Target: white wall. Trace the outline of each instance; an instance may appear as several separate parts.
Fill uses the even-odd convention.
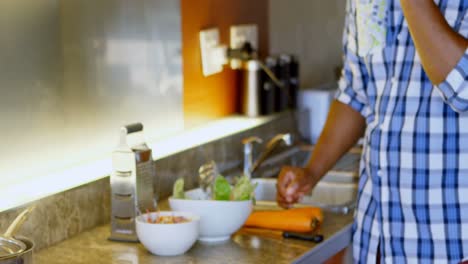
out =
[[[315,87],[322,84],[330,82],[336,79],[336,68],[342,66],[342,35],[344,24],[344,19],[346,0],[270,0],[270,53],[273,54],[282,52],[291,53],[298,55],[301,65],[300,75],[302,88]]]

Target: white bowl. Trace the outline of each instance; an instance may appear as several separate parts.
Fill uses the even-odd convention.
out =
[[[251,213],[253,208],[253,204],[251,200],[241,201],[226,201],[202,200],[203,194],[200,188],[186,192],[187,199],[179,199],[169,198],[169,203],[172,210],[177,211],[182,211],[191,212],[200,216],[200,233],[199,240],[203,242],[220,242],[228,240],[232,234],[236,232],[245,222]]]
[[[154,213],[140,215],[136,219],[136,229],[137,235],[140,241],[144,246],[147,249],[153,254],[163,256],[174,256],[183,254],[191,248],[198,238],[200,218],[195,214],[187,212],[161,212],[157,213],[153,212]],[[150,214],[151,219],[155,219],[158,214],[165,216],[167,215],[182,216],[192,220],[188,222],[172,224],[160,224],[148,223],[147,218]]]

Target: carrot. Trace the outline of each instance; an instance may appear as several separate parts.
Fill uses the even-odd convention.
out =
[[[244,225],[247,227],[253,227],[296,232],[308,232],[312,231],[320,225],[323,221],[323,214],[321,208],[311,207],[305,207],[303,208],[296,208],[287,210],[275,211],[258,211],[251,214]]]

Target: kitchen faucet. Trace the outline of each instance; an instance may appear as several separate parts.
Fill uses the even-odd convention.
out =
[[[254,172],[268,157],[279,144],[283,142],[288,146],[292,146],[292,137],[290,133],[283,134],[279,134],[275,136],[269,141],[268,141],[264,150],[259,156],[257,160],[253,163],[253,143],[262,143],[261,139],[255,136],[247,138],[241,141],[244,146],[244,165],[243,172],[246,176],[250,178]]]

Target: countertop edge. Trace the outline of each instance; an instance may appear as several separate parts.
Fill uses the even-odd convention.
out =
[[[296,264],[309,263],[320,263],[324,262],[329,259],[337,253],[351,244],[351,239],[352,227],[353,223],[350,223],[341,230],[328,239],[326,239],[321,243],[292,262]]]

